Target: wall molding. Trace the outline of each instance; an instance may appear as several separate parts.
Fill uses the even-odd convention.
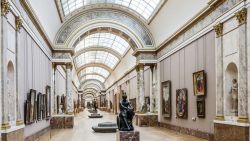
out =
[[[164,128],[171,130],[173,130],[180,133],[189,135],[204,139],[208,140],[209,141],[214,141],[214,135],[211,133],[204,132],[199,130],[192,129],[178,126],[169,124],[168,123],[158,122],[158,126]]]
[[[220,22],[221,23],[222,23],[234,17],[235,17],[235,12],[244,7],[246,7],[246,5],[243,0],[241,2],[236,5],[231,9],[224,13],[220,16],[213,22],[201,30],[196,33],[185,41],[181,42],[179,45],[175,46],[172,45],[171,47],[172,48],[165,52],[167,53],[162,53],[162,50],[170,47],[167,47],[168,43],[169,45],[180,36],[185,34],[185,31],[195,26],[196,23],[198,23],[201,17],[207,17],[203,15],[206,14],[208,14],[209,11],[210,13],[212,8],[214,9],[214,7],[208,7],[208,8],[203,11],[205,12],[200,12],[200,15],[196,15],[193,21],[192,20],[180,29],[166,41],[163,43],[156,49],[157,51],[158,56],[157,62],[161,62],[161,61],[175,53],[181,49],[185,47],[189,44],[203,36],[208,33],[212,31],[214,26],[215,25]],[[163,55],[162,56],[158,54],[160,51]]]

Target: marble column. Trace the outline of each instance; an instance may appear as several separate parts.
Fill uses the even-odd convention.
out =
[[[74,114],[73,101],[72,85],[72,64],[70,63],[66,65],[66,97],[67,101],[66,102],[67,104],[66,109],[66,113],[70,115]]]
[[[51,106],[52,106],[51,109],[52,112],[53,110],[53,114],[57,114],[57,107],[56,103],[57,105],[56,90],[56,73],[57,65],[54,63],[52,63],[52,85],[51,89],[52,93],[51,93],[53,97],[53,102]]]
[[[7,27],[8,23],[6,16],[7,13],[6,12],[5,16],[2,16],[1,25],[2,25],[1,30],[1,36],[2,40],[1,49],[1,67],[2,65],[1,70],[2,68],[1,73],[2,79],[1,79],[2,95],[1,93],[2,97],[2,124],[1,128],[3,129],[7,129],[11,127],[9,122],[8,119],[8,112],[9,114],[8,107],[8,94],[6,92],[6,86],[5,82],[6,76],[6,72],[4,71],[5,67],[2,66],[7,66],[7,64],[5,62],[6,55],[8,43]],[[1,14],[3,15],[3,13]]]
[[[16,107],[16,125],[19,126],[24,124],[23,120],[21,116],[21,114],[20,107],[24,105],[20,103],[19,97],[20,95],[18,93],[18,70],[16,69],[16,104],[17,102]],[[20,43],[21,39],[21,32],[20,32],[22,25],[22,20],[20,16],[19,16],[15,18],[16,22],[15,20],[16,26],[16,37],[17,41],[16,44],[17,42],[16,47],[16,62],[20,62],[18,60],[17,54],[18,54],[19,45],[22,43]],[[17,69],[18,67],[18,63],[16,63],[16,67]]]
[[[149,78],[150,76],[149,82],[150,80],[149,84],[150,83],[149,89],[150,95],[150,112],[153,113],[154,111],[154,105],[153,104],[154,100],[153,102],[154,97],[153,86],[153,72],[154,66],[150,66],[150,72],[149,76],[150,74]]]
[[[216,120],[224,120],[224,111],[223,107],[224,103],[223,94],[223,36],[223,25],[224,24],[220,23],[216,25],[215,24],[214,28],[216,35],[215,45],[216,51]]]
[[[136,71],[137,69],[137,99],[138,103],[137,101],[138,105],[137,110],[138,111],[140,112],[142,109],[143,104],[144,106],[145,98],[145,87],[144,83],[145,85],[144,80],[144,65],[140,64],[138,65]]]
[[[239,11],[235,14],[237,19],[239,23],[239,29],[238,27],[239,35],[239,66],[238,90],[238,117],[239,117],[238,121],[241,122],[248,122],[248,104],[247,85],[247,40],[246,36],[247,38],[246,30],[247,32],[246,23],[247,15],[247,11],[245,8]]]

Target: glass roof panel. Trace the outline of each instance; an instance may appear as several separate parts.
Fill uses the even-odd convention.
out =
[[[90,51],[83,53],[75,58],[75,62],[76,68],[78,68],[82,66],[83,65],[91,63],[100,63],[106,65],[112,69],[114,69],[114,68],[117,64],[119,60],[118,58],[111,54],[107,52],[103,51]]]
[[[64,14],[66,16],[75,10],[83,6],[85,6],[95,4],[104,4],[106,3],[111,4],[115,4],[124,6],[130,9],[131,9],[139,14],[144,18],[147,19],[151,16],[158,4],[159,4],[160,0],[61,0],[61,3]]]
[[[80,77],[86,74],[95,73],[99,74],[105,77],[106,79],[109,75],[109,72],[107,70],[100,67],[88,67],[84,69],[79,72],[79,77]]]
[[[75,52],[76,52],[84,48],[93,47],[105,47],[110,48],[116,51],[122,55],[124,55],[128,49],[129,47],[129,43],[125,40],[119,36],[116,35],[111,33],[105,32],[100,32],[102,33],[97,33],[89,35],[82,39],[81,42],[78,43],[75,48]]]
[[[103,83],[105,80],[104,78],[98,75],[86,75],[86,76],[81,78],[80,82],[82,82],[89,79],[94,79],[98,80]]]

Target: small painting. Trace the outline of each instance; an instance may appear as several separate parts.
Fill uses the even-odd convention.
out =
[[[188,110],[187,105],[188,107],[187,103],[188,105],[187,89],[185,88],[181,89],[176,90],[176,114],[178,118],[181,118],[186,119],[188,116]]]
[[[206,75],[204,70],[200,71],[193,73],[193,85],[194,95],[197,96],[205,96],[206,94]]]
[[[205,118],[205,102],[204,98],[198,98],[197,101],[197,116],[200,118]]]
[[[167,82],[162,82],[161,90],[162,96],[162,113],[163,117],[167,118],[171,118],[171,81],[165,81]]]
[[[51,105],[51,87],[50,86],[46,86],[46,95],[47,99],[46,100],[46,104],[47,108],[45,109],[47,109],[47,113],[46,117],[50,117],[51,115],[51,107],[50,109]]]

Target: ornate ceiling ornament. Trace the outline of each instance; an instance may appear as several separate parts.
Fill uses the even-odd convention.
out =
[[[245,24],[247,20],[247,10],[248,9],[244,8],[242,9],[236,13],[235,14],[236,17],[239,23],[239,25]]]
[[[223,35],[223,25],[224,24],[220,23],[214,26],[214,28],[215,32],[217,36],[217,38]]]
[[[1,8],[2,16],[6,16],[10,11],[10,2],[9,4],[8,0],[2,0],[1,3]]]
[[[23,24],[23,22],[20,16],[17,16],[15,20],[16,26],[16,31],[20,31],[21,28]]]

